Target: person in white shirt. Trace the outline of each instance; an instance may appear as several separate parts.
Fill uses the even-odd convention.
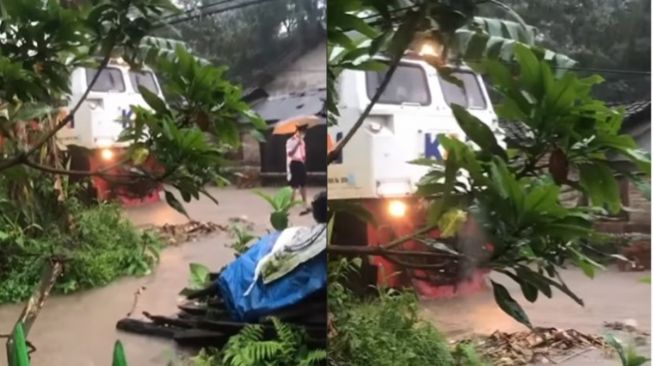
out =
[[[286,143],[287,163],[287,174],[288,182],[293,191],[292,199],[294,200],[296,195],[296,191],[299,191],[305,209],[302,214],[310,213],[308,206],[306,195],[306,190],[307,172],[305,163],[306,159],[306,148],[304,139],[306,128],[299,126],[293,136],[288,139]]]

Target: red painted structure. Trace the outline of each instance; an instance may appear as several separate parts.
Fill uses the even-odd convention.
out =
[[[94,176],[91,181],[97,192],[97,197],[99,201],[117,200],[125,206],[133,206],[146,204],[156,202],[160,200],[161,185],[152,186],[152,187],[132,185],[119,179],[108,179],[98,176]],[[104,161],[101,157],[99,151],[89,157],[89,170],[94,171],[106,168],[121,159],[121,155],[124,154],[124,149],[117,149],[113,148],[114,158],[109,161]],[[142,166],[153,173],[161,170],[154,159],[150,157]],[[118,175],[129,173],[123,168],[115,168],[107,171],[107,175]],[[140,185],[145,183],[136,183]]]
[[[453,284],[439,284],[428,277],[434,270],[406,269],[381,256],[371,256],[371,263],[377,267],[377,285],[398,288],[413,287],[422,298],[449,298],[478,292],[487,289],[486,281],[489,271],[484,269],[477,269],[468,277]],[[364,205],[366,209],[373,213],[377,221],[382,223],[377,227],[368,223],[367,230],[368,246],[382,246],[399,237],[410,235],[424,226],[425,213],[415,201],[403,200],[408,206],[407,215],[400,218],[392,217],[388,214],[387,206],[388,202],[384,200],[367,201]],[[404,250],[418,250],[422,251],[429,250],[427,246],[415,240],[410,240],[394,248]],[[434,238],[438,238],[440,234],[438,230],[434,230],[426,236]],[[480,244],[486,252],[492,250],[491,244]],[[472,229],[473,223],[467,223],[465,230]],[[415,257],[411,257],[412,262]]]

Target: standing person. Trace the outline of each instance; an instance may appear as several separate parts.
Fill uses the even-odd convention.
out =
[[[305,209],[299,214],[304,215],[311,211],[308,205],[306,195],[306,188],[307,172],[305,163],[306,159],[306,148],[304,139],[306,128],[305,126],[298,126],[295,133],[287,140],[286,144],[287,162],[288,180],[289,184],[293,190],[292,199],[294,202],[296,194],[296,191],[299,190]]]

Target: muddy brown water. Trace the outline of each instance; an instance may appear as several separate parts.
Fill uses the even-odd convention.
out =
[[[145,310],[155,314],[173,314],[180,299],[178,293],[187,283],[189,262],[200,262],[216,270],[233,259],[232,251],[224,246],[230,240],[224,232],[192,242],[169,248],[162,253],[161,262],[153,274],[140,278],[124,278],[108,286],[68,296],[57,296],[49,299],[31,331],[29,339],[38,349],[33,358],[33,366],[104,366],[110,364],[113,344],[117,338],[123,342],[130,364],[140,366],[165,366],[177,351],[172,342],[150,337],[133,335],[117,331],[114,324],[131,310],[135,292],[144,285],[146,289],[139,299],[135,315]],[[539,326],[571,328],[590,333],[603,334],[603,321],[621,321],[634,318],[640,330],[651,332],[651,286],[638,282],[644,273],[622,273],[610,268],[592,280],[575,270],[564,271],[563,275],[569,286],[585,300],[586,306],[580,307],[563,294],[556,292],[552,299],[542,298],[532,305],[524,299],[517,285],[500,275],[493,275],[493,279],[506,285],[517,301],[523,304],[533,323]],[[524,329],[496,307],[491,293],[486,292],[451,300],[423,301],[421,315],[452,337],[462,337],[471,333],[490,333],[497,329],[509,332]],[[220,203],[218,207],[206,199],[186,205],[192,219],[226,224],[229,218],[243,216],[256,223],[255,231],[260,234],[266,231],[269,208],[266,203],[250,190],[224,189],[212,189]],[[170,223],[175,225],[187,220],[161,202],[149,206],[126,209],[128,217],[137,225]],[[613,366],[619,364],[614,360],[605,359],[601,353],[592,351],[566,361],[560,365]],[[0,333],[8,333],[22,309],[22,304],[0,306]],[[298,216],[296,208],[290,221],[297,224],[311,224],[310,216]],[[0,366],[6,366],[5,352],[1,352]],[[642,351],[650,355],[649,347],[643,347]],[[310,195],[316,194],[319,190],[311,189]]]
[[[224,246],[230,240],[227,234],[219,233],[194,242],[168,248],[161,255],[161,263],[151,275],[140,278],[124,278],[105,287],[67,296],[56,296],[49,299],[34,325],[28,338],[38,350],[32,355],[32,365],[37,366],[104,366],[111,363],[113,343],[119,338],[123,343],[130,365],[143,366],[165,366],[176,352],[174,343],[151,337],[128,334],[115,329],[116,322],[127,315],[133,305],[135,292],[144,285],[147,289],[140,295],[134,317],[146,311],[156,314],[170,315],[175,313],[177,304],[181,299],[177,294],[187,283],[189,263],[198,262],[216,270],[233,260],[232,250]],[[213,189],[212,193],[221,203],[216,207],[208,198],[188,204],[187,209],[192,219],[226,224],[231,217],[244,217],[256,223],[255,233],[264,234],[267,227],[269,208],[266,202],[249,190],[227,189]],[[170,223],[177,224],[186,222],[186,218],[171,209],[162,202],[151,205],[126,209],[127,215],[137,225]],[[23,304],[0,306],[0,334],[9,332],[19,315]],[[311,216],[298,216],[299,208],[294,208],[290,222],[300,225],[311,224]],[[6,366],[3,341],[0,362],[0,366]],[[316,194],[318,190],[310,189],[309,196]],[[264,189],[269,194],[275,189]]]

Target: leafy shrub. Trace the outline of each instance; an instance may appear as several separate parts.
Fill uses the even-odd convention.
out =
[[[270,215],[270,222],[274,229],[278,231],[281,231],[285,229],[289,226],[289,222],[288,218],[290,209],[300,203],[292,199],[292,189],[289,187],[284,187],[276,192],[274,195],[269,195],[261,191],[255,191],[256,194],[267,201],[273,210],[273,211]]]
[[[233,225],[229,227],[230,233],[234,241],[229,247],[233,249],[235,252],[236,257],[246,252],[249,248],[250,244],[256,237],[251,231],[238,225]]]
[[[383,366],[399,365],[412,366],[430,365],[453,366],[482,366],[483,364],[471,346],[463,350],[459,349],[452,353],[445,339],[434,326],[419,319],[417,298],[413,293],[382,289],[378,290],[378,298],[365,300],[357,299],[340,283],[346,274],[356,269],[361,263],[343,259],[339,261],[332,261],[329,266],[329,308],[333,321],[329,339],[329,366],[347,365],[356,366],[378,365]]]
[[[639,354],[638,355],[636,349],[632,345],[624,346],[623,342],[611,335],[607,335],[606,338],[607,343],[615,350],[621,362],[621,366],[641,366],[651,360]]]
[[[0,262],[0,303],[23,301],[29,297],[40,276],[44,264],[52,256],[63,256],[65,260],[64,274],[55,287],[55,292],[66,293],[105,285],[116,279],[126,275],[144,275],[149,273],[158,260],[158,254],[163,242],[152,232],[141,232],[122,215],[120,207],[112,204],[102,204],[90,207],[85,207],[71,200],[67,204],[67,211],[71,224],[66,231],[57,225],[50,225],[46,222],[35,227],[45,227],[49,229],[14,230],[0,240],[0,252],[4,254]],[[11,225],[9,220],[3,220],[0,224],[0,231],[7,232]]]
[[[141,232],[122,215],[120,207],[113,204],[102,204],[98,206],[82,210],[75,215],[76,230],[72,233],[71,244],[68,251],[70,259],[67,263],[63,276],[60,280],[57,288],[65,293],[81,289],[91,288],[105,285],[118,278],[127,275],[147,275],[158,261],[162,243],[153,232]]]

